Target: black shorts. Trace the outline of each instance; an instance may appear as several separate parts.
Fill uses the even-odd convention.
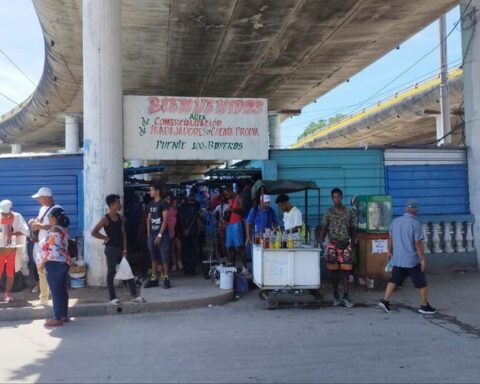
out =
[[[410,276],[413,282],[415,288],[421,289],[422,288],[427,287],[427,283],[426,279],[425,274],[421,269],[421,265],[419,263],[414,267],[408,268],[393,266],[391,274],[390,282],[398,286],[402,286],[403,282],[407,276]]]

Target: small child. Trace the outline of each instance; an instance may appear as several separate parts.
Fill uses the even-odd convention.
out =
[[[114,286],[114,278],[117,266],[121,262],[122,257],[126,257],[127,253],[126,237],[123,217],[118,213],[122,208],[119,195],[111,194],[106,197],[106,202],[108,206],[108,211],[106,215],[102,217],[91,232],[92,236],[96,238],[104,241],[105,249],[105,253],[107,261],[107,284],[109,295],[109,303],[113,305],[121,305],[121,301],[117,298]],[[147,302],[143,297],[137,295],[135,282],[134,279],[127,280],[133,302]],[[100,231],[103,228],[106,235],[101,234]]]

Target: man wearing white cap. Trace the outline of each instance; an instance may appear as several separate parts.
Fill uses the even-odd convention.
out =
[[[0,201],[1,224],[5,231],[3,234],[4,243],[8,236],[14,235],[15,236],[29,236],[29,228],[22,216],[18,213],[12,211],[12,203],[9,199]],[[4,269],[6,269],[6,284],[5,288],[4,301],[8,303],[13,300],[11,294],[15,273],[16,255],[17,251],[15,248],[11,249],[4,249],[0,253],[0,278],[3,274]],[[23,240],[23,242],[19,241],[19,243],[25,243]]]
[[[37,218],[30,220],[28,224],[30,225],[33,232],[31,238],[34,243],[33,256],[36,263],[39,259],[39,248],[38,244],[47,236],[47,232],[50,227],[49,223],[48,214],[53,208],[63,208],[59,205],[54,203],[53,195],[51,189],[47,187],[41,187],[32,197],[38,201],[41,206]],[[46,277],[44,268],[38,268],[39,283],[38,286],[40,290],[40,303],[44,305],[48,303],[50,293]]]
[[[251,208],[246,221],[247,227],[246,244],[252,243],[252,234],[255,235],[255,234],[259,235],[264,233],[265,229],[272,229],[279,226],[279,220],[277,215],[275,211],[270,207],[270,203],[271,199],[269,195],[261,195],[259,205]]]

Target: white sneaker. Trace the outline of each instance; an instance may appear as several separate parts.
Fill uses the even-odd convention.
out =
[[[114,299],[109,301],[108,303],[112,305],[116,305],[117,306],[121,304],[121,302],[118,298],[114,298]]]
[[[239,273],[243,276],[247,276],[251,273],[249,271],[246,267],[242,267],[241,273]]]
[[[132,302],[139,303],[144,303],[148,301],[144,298],[140,296],[137,297],[131,300]]]

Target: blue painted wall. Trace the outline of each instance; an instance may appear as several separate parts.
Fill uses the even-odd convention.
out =
[[[335,187],[341,188],[344,194],[344,204],[349,207],[352,195],[385,194],[385,181],[383,150],[371,149],[367,150],[349,149],[300,149],[298,150],[271,150],[269,159],[277,161],[277,173],[278,179],[292,179],[310,181],[315,181],[321,189],[321,215],[332,205],[330,194],[331,189]],[[319,225],[317,196],[315,191],[311,191],[309,195],[309,226],[315,226]],[[291,194],[292,203],[304,211],[304,193]]]
[[[394,209],[394,215],[402,215],[406,201],[410,198],[417,200],[420,205],[420,215],[466,215],[470,214],[469,204],[468,181],[468,172],[467,165],[400,165],[385,167],[386,179],[386,193],[392,196]]]
[[[30,197],[42,186],[51,187],[56,202],[62,205],[70,219],[70,233],[72,237],[81,236],[83,227],[83,155],[54,155],[52,156],[45,156],[6,158],[0,158],[0,199],[11,199],[14,205],[13,209],[22,214],[27,221],[31,218],[37,216],[40,207],[37,201]]]

